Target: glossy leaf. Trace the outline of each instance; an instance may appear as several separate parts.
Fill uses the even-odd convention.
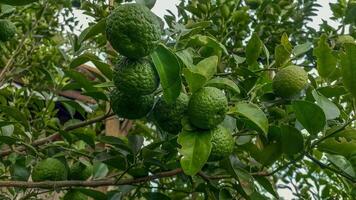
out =
[[[328,152],[326,153],[341,155],[347,158],[353,155],[354,154],[356,154],[356,142],[354,141],[348,141],[342,138],[338,140],[335,138],[330,138],[325,140],[317,146],[319,151]]]
[[[269,179],[265,177],[261,176],[254,176],[254,179],[266,190],[271,194],[278,199],[279,197],[279,196],[276,190]]]
[[[306,43],[295,46],[292,52],[295,57],[297,57],[307,52],[311,49],[313,44],[310,42],[306,42]]]
[[[106,19],[104,18],[95,24],[90,26],[83,31],[82,32],[79,36],[78,39],[78,43],[80,44],[85,41],[101,33],[104,33],[106,28]]]
[[[320,37],[318,44],[318,46],[314,49],[313,54],[317,59],[317,68],[320,76],[326,78],[330,77],[335,70],[336,69],[337,59],[335,55],[333,53],[327,42],[327,37],[325,34]]]
[[[265,135],[267,135],[269,126],[267,117],[266,116],[264,112],[257,106],[253,104],[245,103],[237,103],[234,107],[230,112],[232,114],[236,114],[245,117],[251,121],[260,128]]]
[[[109,170],[107,166],[108,165],[106,165],[102,163],[95,163],[93,166],[93,179],[99,179],[103,178],[108,174]]]
[[[346,89],[356,98],[356,86],[355,88],[356,82],[356,64],[355,66],[356,60],[356,44],[346,44],[344,45],[345,49],[345,52],[341,54],[341,60],[340,65],[341,63],[341,68],[343,83]]]
[[[232,170],[235,177],[236,178],[237,178],[243,190],[247,195],[251,195],[255,190],[254,179],[247,171],[240,166],[239,162],[235,156],[230,156],[229,158],[229,162],[230,166],[229,166]]]
[[[0,106],[0,112],[12,117],[13,118],[24,126],[28,128],[29,126],[27,118],[24,114],[17,109],[13,107],[7,106]]]
[[[75,80],[78,85],[83,88],[87,91],[89,92],[92,91],[96,91],[96,89],[93,85],[87,78],[86,76],[79,72],[72,70],[65,70],[66,75],[68,75],[71,79]]]
[[[282,149],[283,153],[284,153],[291,156],[295,154],[300,153],[303,151],[304,147],[304,142],[302,134],[295,128],[294,127],[286,126],[282,126],[281,129],[281,133]]]
[[[334,119],[340,116],[340,111],[339,109],[334,103],[324,96],[318,93],[314,90],[313,89],[312,94],[317,103],[323,110],[326,116],[326,119],[329,120]]]
[[[179,95],[181,90],[181,79],[180,75],[181,71],[179,63],[177,58],[173,52],[163,45],[159,45],[155,52],[151,53],[151,57],[153,61],[160,78],[161,84],[162,85],[164,98],[169,102],[173,102]]]
[[[210,57],[205,59],[200,62],[195,66],[192,68],[185,68],[183,69],[183,73],[185,76],[187,82],[191,91],[194,92],[204,86],[205,83],[212,78],[217,71],[218,56],[212,56]]]
[[[90,61],[96,66],[99,70],[107,79],[112,80],[112,76],[113,72],[110,65],[106,63],[101,61],[96,55],[89,53],[85,53],[81,55],[72,60],[72,61],[70,64],[70,68],[75,68]]]
[[[351,176],[356,178],[356,174],[354,170],[352,165],[351,164],[345,157],[338,155],[326,154],[326,156],[330,162],[331,162],[340,169],[347,174]]]
[[[246,60],[250,67],[251,67],[257,64],[257,59],[259,58],[261,51],[262,53],[262,49],[263,45],[262,42],[256,33],[253,33],[251,38],[248,43],[246,49]]]
[[[201,35],[195,35],[190,38],[190,44],[194,45],[205,46],[210,47],[216,50],[220,50],[226,54],[228,54],[228,52],[224,45],[223,45],[215,39],[213,37]]]
[[[154,6],[156,2],[156,0],[136,0],[137,3],[142,4],[146,6],[150,9],[152,9]]]
[[[76,190],[84,194],[89,197],[90,197],[96,200],[107,200],[107,196],[102,192],[92,189],[82,188],[77,188],[74,190]]]
[[[231,91],[237,94],[241,93],[239,88],[235,82],[227,78],[221,78],[217,77],[217,78],[212,79],[206,83],[206,86],[211,86],[222,89],[226,89]]]
[[[198,173],[207,161],[210,154],[211,148],[211,134],[207,131],[202,133],[196,132],[192,132],[184,131],[179,134],[177,142],[181,147],[178,152],[182,155],[180,162],[181,166],[185,174],[190,175],[194,175]]]
[[[324,130],[326,123],[326,117],[322,108],[315,104],[311,102],[299,100],[292,103],[295,113],[297,119],[310,134],[314,135]]]

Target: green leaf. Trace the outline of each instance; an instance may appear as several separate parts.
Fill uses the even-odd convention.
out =
[[[323,110],[326,116],[326,119],[329,120],[337,118],[340,116],[340,111],[339,109],[334,103],[324,96],[320,94],[314,90],[313,89],[312,94],[317,103]]]
[[[83,31],[82,32],[79,36],[78,39],[78,44],[80,44],[85,41],[101,33],[104,33],[106,28],[106,19],[104,18],[95,24],[90,26]]]
[[[337,140],[336,138],[328,138],[318,145],[318,150],[324,152],[326,152],[332,154],[336,154],[341,155],[347,158],[353,155],[354,154],[356,154],[356,142],[352,140],[353,141],[348,141],[344,138],[341,138]]]
[[[84,188],[76,188],[74,189],[96,200],[107,200],[107,196],[102,192],[96,190]]]
[[[92,91],[96,91],[96,89],[91,82],[87,79],[85,75],[79,72],[72,70],[65,70],[65,74],[69,76],[70,78],[74,80],[83,88],[87,91],[89,92]]]
[[[24,1],[22,0],[23,1],[16,0],[18,1],[10,0],[0,0],[1,5],[2,4],[6,4],[14,6],[21,6],[26,5],[37,1],[39,0],[28,0]]]
[[[255,190],[254,179],[246,170],[241,167],[240,168],[240,163],[238,159],[234,156],[230,156],[229,159],[229,164],[235,178],[237,178],[242,188],[247,195],[251,195]]]
[[[93,179],[96,180],[94,179],[99,179],[103,178],[108,174],[109,170],[106,164],[102,163],[95,163],[93,166]]]
[[[254,176],[254,179],[266,190],[271,194],[278,199],[279,197],[278,193],[276,191],[271,182],[268,178],[261,176]]]
[[[227,78],[223,78],[217,77],[212,79],[206,83],[206,86],[211,86],[222,89],[227,89],[237,94],[241,93],[239,88],[235,82]]]
[[[313,44],[310,42],[306,42],[306,43],[295,46],[292,52],[295,57],[297,57],[307,52],[311,49]]]
[[[331,162],[340,169],[347,174],[353,177],[356,177],[355,172],[352,165],[351,164],[344,156],[328,154],[326,154],[326,156],[330,162]]]
[[[156,0],[136,0],[137,3],[147,6],[149,9],[152,9],[154,6],[156,2]]]
[[[113,72],[111,67],[110,65],[106,63],[101,61],[100,58],[93,54],[89,53],[85,53],[83,54],[72,60],[72,61],[70,64],[70,68],[75,68],[90,61],[96,66],[99,70],[107,79],[112,80],[112,76]]]
[[[163,45],[159,45],[155,52],[151,53],[151,57],[153,61],[160,78],[161,83],[163,90],[163,95],[167,102],[174,102],[175,99],[179,96],[181,89],[181,77],[180,75],[181,71],[179,63],[177,58],[173,52]]]
[[[16,164],[15,163],[12,167],[11,165],[10,171],[12,179],[12,180],[21,181],[27,181],[30,175],[30,171],[24,166]]]
[[[353,1],[349,2],[346,12],[345,19],[344,18],[345,23],[347,23],[351,24],[352,23],[356,23],[356,2],[351,2]]]
[[[318,44],[318,46],[314,49],[313,54],[317,59],[317,66],[318,72],[321,77],[326,78],[330,77],[332,75],[336,68],[337,60],[327,42],[327,37],[324,33],[320,38]]]
[[[298,153],[302,152],[304,148],[304,142],[302,134],[295,128],[293,127],[287,126],[283,126],[282,125],[281,130],[282,150],[284,153],[291,156]]]
[[[246,60],[249,66],[252,67],[257,64],[257,59],[259,58],[260,54],[262,51],[263,44],[259,37],[256,33],[253,33],[253,34],[247,45],[246,50]]]
[[[260,128],[265,135],[267,135],[269,126],[267,117],[266,116],[264,112],[257,106],[253,104],[245,103],[237,103],[234,107],[230,112],[233,114],[237,114],[247,118]]]
[[[10,145],[12,145],[18,142],[18,139],[13,137],[7,136],[0,136],[0,144],[2,143]]]
[[[205,77],[202,75],[194,72],[188,68],[184,68],[183,71],[183,73],[191,91],[194,92],[201,88],[206,82],[207,81]]]
[[[295,114],[297,119],[302,125],[310,134],[314,135],[318,133],[323,130],[326,124],[326,117],[321,107],[311,102],[299,100],[292,103]]]
[[[293,48],[293,47],[289,41],[289,36],[285,33],[284,32],[281,38],[281,45],[283,45],[288,52],[292,52]]]
[[[194,92],[204,86],[205,83],[212,78],[217,71],[218,57],[216,56],[212,56],[210,57],[205,59],[201,61],[195,66],[193,68],[189,68],[189,67],[183,69],[183,72],[188,83],[189,87],[192,92]]]
[[[189,42],[191,45],[195,45],[202,46],[210,47],[217,51],[220,50],[224,52],[224,53],[228,55],[228,52],[224,45],[219,42],[214,38],[209,36],[199,35],[195,35],[191,37]]]
[[[194,54],[194,49],[192,48],[189,48],[176,52],[177,57],[181,60],[184,65],[189,68],[193,68],[194,66],[193,56]]]
[[[144,196],[146,200],[171,200],[171,198],[170,198],[166,195],[162,193],[156,192],[145,192],[147,193],[143,193],[143,197]]]
[[[346,89],[356,98],[356,63],[356,45],[354,44],[346,44],[344,45],[345,49],[345,52],[341,54],[341,60],[340,65],[341,63],[341,68],[343,83]]]
[[[185,174],[190,175],[194,175],[199,172],[204,165],[207,161],[209,157],[212,145],[211,142],[211,133],[208,131],[200,133],[201,132],[192,132],[184,131],[179,134],[177,142],[182,147],[178,150],[182,156],[180,160],[180,163]]]
[[[290,58],[292,51],[293,48],[289,41],[288,35],[284,33],[282,36],[281,40],[281,44],[276,46],[275,49],[275,66],[278,67],[282,67],[287,64],[290,60]]]
[[[0,106],[0,113],[3,113],[13,118],[27,128],[29,128],[29,126],[27,118],[25,115],[14,107],[6,106]]]

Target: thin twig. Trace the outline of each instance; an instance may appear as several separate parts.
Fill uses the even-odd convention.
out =
[[[152,175],[135,179],[131,179],[123,180],[118,182],[114,179],[106,180],[82,181],[48,181],[38,182],[16,181],[0,181],[0,188],[3,187],[11,187],[32,188],[45,188],[43,189],[54,188],[56,189],[61,188],[78,186],[87,187],[99,187],[104,186],[125,185],[129,185],[137,183],[140,183],[162,178],[174,176],[183,172],[181,168],[180,168],[175,169],[170,171],[162,172]]]
[[[323,136],[323,137],[316,141],[311,145],[310,149],[312,149],[316,146],[322,142],[326,139],[342,131],[350,124],[355,120],[356,120],[356,119],[352,119],[348,121],[343,125],[331,133],[327,135]]]
[[[317,164],[318,165],[322,168],[328,169],[329,170],[345,178],[353,183],[356,183],[356,178],[354,178],[340,170],[333,168],[323,163],[317,159],[312,156],[308,154],[306,154],[307,157],[313,161],[313,163]]]

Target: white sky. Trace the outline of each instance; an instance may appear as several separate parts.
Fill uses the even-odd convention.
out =
[[[337,23],[330,20],[332,13],[329,6],[329,3],[334,3],[337,1],[335,0],[318,0],[318,3],[323,6],[321,7],[319,11],[318,15],[314,17],[314,21],[309,24],[311,27],[318,28],[319,24],[323,23],[321,19],[329,21],[329,25],[336,27]],[[177,15],[177,9],[175,5],[179,2],[181,1],[179,0],[157,0],[156,4],[152,10],[154,13],[163,19],[164,15],[168,14],[166,10],[170,10],[171,11],[176,15]],[[80,19],[80,25],[83,25],[82,29],[83,27],[84,29],[87,25],[88,21],[92,20],[91,19],[81,14],[81,11],[75,11],[75,15],[77,15]],[[293,196],[291,192],[287,189],[279,189],[278,192],[281,197],[287,200],[289,200],[293,199]],[[79,34],[81,33],[76,31],[74,31]]]

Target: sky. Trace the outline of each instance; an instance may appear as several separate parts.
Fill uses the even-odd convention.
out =
[[[316,28],[322,23],[322,20],[326,20],[329,21],[329,25],[336,27],[337,23],[330,20],[332,13],[330,9],[329,3],[334,3],[337,1],[335,0],[318,0],[318,3],[322,6],[319,10],[317,16],[315,16],[313,21],[309,23],[309,26]],[[168,10],[172,11],[175,15],[177,15],[177,11],[176,4],[181,1],[179,0],[157,0],[156,4],[155,5],[152,10],[154,13],[163,19],[164,15],[168,14],[167,10]],[[88,26],[88,22],[92,20],[90,19],[92,18],[84,16],[81,12],[82,11],[76,11],[75,15],[77,15],[80,19],[80,23],[83,27],[81,29],[86,28],[84,27]],[[287,189],[278,189],[278,192],[281,197],[287,200],[289,200],[293,199],[293,194]],[[80,34],[80,30],[76,31],[79,35]]]

